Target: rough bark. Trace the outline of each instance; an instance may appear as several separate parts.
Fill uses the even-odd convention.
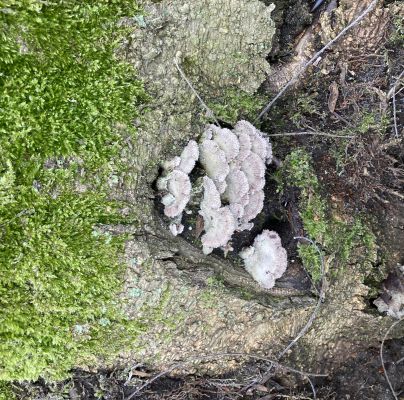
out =
[[[116,196],[127,201],[126,213],[137,215],[137,227],[110,227],[117,232],[128,232],[133,236],[127,243],[125,256],[128,266],[124,296],[127,301],[127,311],[130,316],[147,322],[147,330],[130,349],[120,354],[119,362],[141,360],[160,370],[176,360],[184,360],[196,355],[226,352],[254,352],[274,358],[295,336],[311,315],[317,298],[310,293],[284,288],[262,291],[241,267],[217,256],[204,256],[201,250],[179,237],[173,238],[155,208],[153,184],[158,174],[158,163],[180,153],[181,148],[190,138],[197,139],[204,126],[204,111],[176,70],[173,61],[175,57],[206,101],[214,98],[230,87],[252,93],[260,86],[269,70],[265,57],[270,51],[274,27],[269,15],[273,9],[256,0],[208,0],[189,3],[176,0],[170,2],[144,3],[146,16],[139,24],[129,20],[124,23],[133,24],[133,33],[125,46],[126,56],[136,67],[152,99],[144,118],[136,122],[140,131],[136,143],[129,143],[124,157],[131,168],[126,178],[114,189]],[[391,321],[368,312],[365,298],[368,288],[362,283],[371,265],[359,262],[361,248],[352,260],[349,268],[329,284],[319,315],[308,333],[302,338],[289,356],[294,364],[318,372],[328,372],[352,355],[365,344],[377,344]],[[239,364],[235,361],[220,361],[207,365],[195,365],[200,370],[210,369],[220,373]],[[211,285],[208,278],[219,274],[225,284]]]

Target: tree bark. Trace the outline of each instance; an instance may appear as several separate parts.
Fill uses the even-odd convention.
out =
[[[114,190],[114,196],[126,202],[127,208],[123,212],[136,217],[137,225],[130,227],[111,227],[111,231],[131,233],[126,246],[125,259],[128,265],[124,297],[127,302],[127,313],[135,320],[147,321],[147,329],[129,351],[122,352],[118,360],[127,363],[137,359],[148,362],[153,368],[163,369],[178,360],[186,360],[195,355],[229,352],[255,353],[275,358],[297,334],[313,312],[317,299],[311,291],[283,288],[263,291],[240,266],[215,255],[205,256],[198,247],[182,238],[172,236],[157,210],[153,185],[158,175],[158,163],[179,154],[188,140],[198,138],[206,121],[205,111],[177,71],[173,62],[175,58],[206,102],[225,93],[226,88],[234,88],[253,94],[263,82],[270,68],[265,58],[270,51],[275,29],[270,17],[272,8],[257,0],[208,0],[187,3],[175,0],[168,2],[144,2],[145,19],[123,21],[134,29],[124,46],[125,55],[136,67],[152,99],[142,120],[136,121],[139,133],[135,142],[128,141],[128,147],[123,158],[130,167],[129,172]],[[391,320],[371,313],[365,299],[369,289],[363,283],[370,265],[360,261],[360,248],[346,271],[327,283],[325,298],[316,319],[308,332],[286,356],[293,366],[327,373],[365,346],[377,345]],[[219,360],[215,362],[194,364],[197,371],[223,372],[238,366],[240,361]],[[326,270],[332,261],[326,258]]]

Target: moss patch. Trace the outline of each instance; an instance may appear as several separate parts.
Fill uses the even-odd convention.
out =
[[[115,126],[125,126],[128,134],[134,136],[131,121],[137,114],[137,105],[145,100],[144,92],[131,66],[115,57],[116,46],[124,30],[116,28],[120,16],[137,14],[137,7],[124,1],[71,1],[67,2],[26,0],[18,2],[7,0],[1,4],[6,12],[1,12],[0,55],[0,184],[0,370],[0,380],[34,380],[41,376],[51,380],[64,378],[71,367],[95,354],[104,354],[111,337],[129,333],[135,336],[141,331],[141,326],[129,326],[114,300],[121,287],[123,265],[117,261],[122,251],[123,237],[115,237],[96,229],[97,225],[119,221],[118,204],[108,200],[108,180],[114,169],[114,160],[120,152],[123,140]],[[83,188],[83,174],[90,177]]]
[[[360,216],[355,217],[350,223],[337,220],[328,210],[327,202],[321,194],[321,188],[311,163],[311,157],[305,150],[299,149],[291,152],[286,158],[281,168],[277,173],[278,190],[282,191],[285,186],[293,186],[300,189],[300,197],[299,202],[300,214],[307,237],[321,245],[326,254],[337,260],[333,272],[340,271],[350,263],[353,252],[359,247],[363,250],[362,256],[364,261],[373,257],[375,250],[375,238]],[[314,282],[318,282],[321,277],[321,266],[318,253],[314,246],[302,243],[298,245],[298,253],[305,267],[310,274]]]
[[[233,125],[240,119],[245,119],[251,121],[255,119],[258,113],[265,104],[266,100],[265,97],[255,94],[251,95],[238,89],[227,89],[224,95],[215,101],[208,104],[214,114],[218,119]]]

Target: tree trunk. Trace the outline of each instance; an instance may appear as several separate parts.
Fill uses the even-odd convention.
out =
[[[207,120],[206,112],[175,67],[175,58],[206,104],[226,94],[226,90],[231,89],[251,95],[263,84],[270,69],[266,56],[270,53],[275,27],[271,19],[272,6],[256,0],[208,0],[185,3],[179,0],[167,2],[144,2],[145,18],[123,21],[134,29],[124,46],[126,58],[134,64],[144,82],[151,99],[143,118],[135,122],[138,127],[138,137],[135,143],[129,143],[124,159],[131,167],[126,177],[114,190],[115,196],[126,201],[125,213],[137,217],[137,227],[111,227],[112,231],[130,233],[125,255],[128,266],[124,296],[127,301],[127,313],[135,320],[146,321],[147,329],[129,351],[120,354],[119,362],[141,360],[160,370],[175,361],[189,359],[194,356],[217,353],[255,353],[275,359],[305,325],[316,306],[317,298],[310,288],[286,285],[269,290],[262,290],[244,270],[229,259],[216,255],[205,256],[198,245],[180,237],[172,236],[158,209],[158,201],[153,185],[159,173],[159,163],[179,154],[189,139],[198,139]],[[361,349],[372,344],[377,345],[391,321],[370,310],[366,300],[369,288],[364,284],[364,280],[376,263],[376,248],[372,259],[362,262],[360,248],[353,253],[346,270],[325,282],[325,296],[316,319],[309,330],[288,353],[283,363],[317,372],[329,372]],[[239,361],[219,360],[215,362],[193,364],[197,371],[223,372],[240,365]],[[325,263],[327,272],[335,260],[326,256]],[[337,24],[345,25],[341,12],[337,12]],[[318,36],[311,32],[310,47]],[[383,8],[378,8],[372,15],[384,14]],[[327,16],[323,14],[321,24],[325,26]],[[331,32],[322,32],[327,38]],[[276,76],[272,74],[269,79],[276,80]]]

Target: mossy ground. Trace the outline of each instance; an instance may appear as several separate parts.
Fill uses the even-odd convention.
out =
[[[137,105],[147,99],[131,65],[116,58],[115,51],[124,30],[116,28],[120,16],[134,15],[140,11],[132,2],[105,0],[99,1],[39,2],[35,0],[1,2],[0,61],[0,252],[0,381],[34,380],[41,376],[51,380],[65,378],[72,366],[96,356],[108,356],[124,341],[141,333],[143,328],[141,323],[128,322],[116,302],[117,294],[121,288],[124,265],[119,261],[123,248],[124,237],[113,236],[96,227],[121,220],[118,203],[108,199],[108,181],[123,168],[117,160],[124,141],[116,126],[124,126],[127,134],[134,138],[135,134],[131,121],[137,114]]]
[[[331,257],[336,261],[332,271],[327,271],[334,275],[348,266],[350,262],[354,262],[351,258],[354,250],[361,246],[363,253],[363,262],[374,259],[375,249],[375,238],[362,216],[357,216],[348,222],[336,218],[331,211],[326,198],[322,194],[321,186],[312,165],[311,156],[304,149],[298,149],[291,152],[285,159],[281,167],[277,172],[277,179],[279,183],[278,190],[282,191],[285,186],[297,187],[300,191],[299,202],[300,215],[306,236],[320,246],[327,257]],[[298,253],[305,268],[309,272],[314,283],[318,283],[321,278],[321,264],[319,255],[317,250],[313,245],[305,243],[298,243]]]

